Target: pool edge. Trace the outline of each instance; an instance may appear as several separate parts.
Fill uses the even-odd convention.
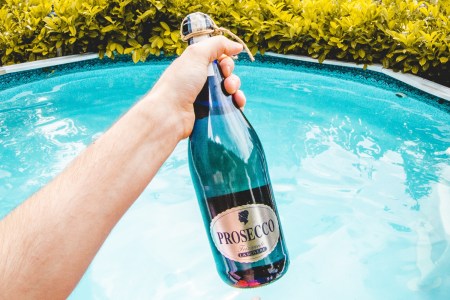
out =
[[[383,74],[387,76],[400,81],[414,88],[416,88],[424,92],[450,102],[450,88],[415,75],[397,72],[389,69],[385,69],[382,65],[376,64],[366,66],[368,70]],[[54,58],[0,67],[0,76],[8,74],[26,71],[67,64],[89,60],[97,59],[100,57],[95,53],[87,53]],[[354,63],[344,62],[333,60],[326,60],[322,63],[320,63],[315,59],[306,56],[287,54],[279,54],[271,52],[267,52],[264,54],[270,57],[281,58],[318,64],[337,66],[356,69],[363,69],[363,65],[358,65]]]
[[[21,72],[44,68],[61,65],[89,60],[95,59],[99,58],[98,54],[92,53],[84,53],[86,54],[81,54],[52,58],[35,61],[5,66],[0,67],[0,76],[8,74]]]
[[[366,66],[368,70],[383,74],[392,78],[400,81],[410,86],[437,97],[450,102],[450,88],[412,74],[396,72],[389,69],[385,69],[382,65],[376,64]],[[282,58],[318,64],[337,66],[356,69],[364,69],[363,65],[357,65],[356,63],[344,62],[333,60],[326,60],[321,63],[314,59],[307,56],[287,54],[279,54],[271,52],[266,52],[265,55],[278,58]]]

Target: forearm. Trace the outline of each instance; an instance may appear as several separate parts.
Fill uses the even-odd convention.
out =
[[[93,144],[89,147],[49,184],[28,200],[0,223],[0,298],[66,298],[80,278],[112,228],[143,190],[175,147],[181,136],[176,131],[175,117],[171,117],[168,107],[161,105],[161,100],[150,94],[136,105],[111,128]]]

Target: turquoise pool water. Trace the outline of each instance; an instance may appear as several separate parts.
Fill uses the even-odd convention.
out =
[[[224,284],[216,273],[188,170],[186,141],[180,143],[153,181],[112,232],[70,299],[249,299],[392,299],[450,299],[450,117],[448,106],[435,104],[434,99],[382,78],[341,71],[311,69],[308,65],[290,66],[277,63],[239,63],[235,71],[241,78],[248,100],[245,113],[257,131],[264,146],[291,262],[289,272],[275,284],[252,290],[237,290]],[[17,82],[0,79],[0,153],[0,219],[52,178],[142,96],[167,66],[167,60],[136,65],[125,62],[95,66],[84,64],[78,68],[38,74]]]

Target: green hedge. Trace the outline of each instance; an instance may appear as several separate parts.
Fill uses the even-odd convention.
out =
[[[51,2],[44,0],[3,0],[0,12],[0,54],[3,65],[29,61],[56,56],[56,48],[61,48],[64,54],[95,52],[112,58],[118,54],[130,54],[135,62],[146,59],[149,55],[180,54],[185,46],[179,37],[179,25],[186,14],[196,11],[202,11],[211,15],[219,25],[230,29],[245,40],[253,53],[269,51],[280,53],[302,54],[316,58],[321,62],[327,58],[351,61],[363,64],[381,63],[387,68],[421,75],[432,71],[437,76],[448,73],[450,53],[450,0],[421,1],[411,0],[262,0],[243,1],[213,0],[206,2],[202,0],[93,0],[53,1],[57,17],[47,16],[51,10]]]

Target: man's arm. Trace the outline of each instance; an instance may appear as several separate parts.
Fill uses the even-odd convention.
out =
[[[153,89],[104,134],[69,165],[60,175],[17,208],[0,223],[0,299],[62,299],[67,297],[76,285],[100,247],[116,223],[138,197],[179,142],[190,134],[194,120],[192,104],[205,82],[208,62],[225,55],[234,55],[241,51],[241,46],[222,37],[217,37],[191,47],[167,69]],[[230,70],[221,66],[228,77],[226,84],[228,92],[235,93],[235,99],[241,107],[245,99],[239,90],[239,80],[231,73],[233,65],[229,58],[222,61],[220,65],[231,66]]]

